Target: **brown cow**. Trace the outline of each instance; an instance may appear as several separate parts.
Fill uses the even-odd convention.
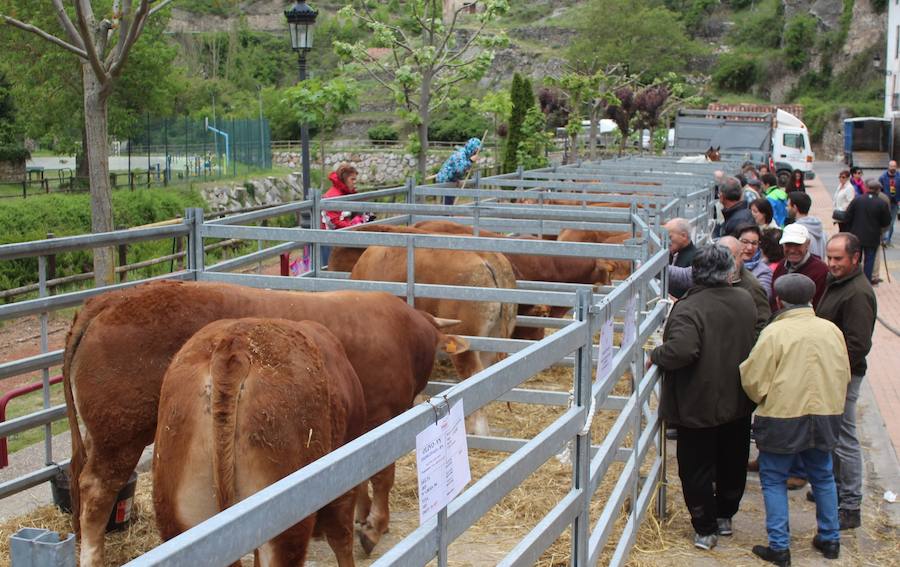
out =
[[[257,317],[320,321],[338,337],[359,377],[366,396],[367,431],[410,408],[416,394],[423,390],[432,369],[436,350],[450,343],[459,353],[466,345],[439,332],[434,319],[389,294],[360,292],[303,293],[261,290],[234,285],[161,281],[100,295],[87,301],[75,319],[67,337],[63,373],[73,451],[71,465],[74,522],[81,539],[81,566],[102,565],[105,524],[116,495],[135,468],[143,448],[154,440],[161,380],[173,356],[199,329],[216,320]],[[388,495],[394,479],[393,465],[372,478],[374,501],[369,509],[368,492],[363,490],[356,518],[362,523],[360,540],[369,552],[385,531],[389,522]],[[79,414],[86,434],[83,441],[79,428]]]
[[[365,402],[360,382],[337,337],[317,322],[251,318],[215,321],[197,332],[177,353],[165,375],[161,389],[153,465],[153,497],[158,529],[163,541],[174,537],[323,456],[360,435],[365,428]],[[256,564],[271,567],[302,566],[313,527],[325,534],[342,567],[353,567],[353,531],[355,488],[256,549]]]
[[[560,232],[558,241],[565,242],[581,242],[615,244],[621,244],[634,237],[630,232],[586,231],[587,230],[565,229]],[[597,261],[603,263],[610,276],[610,280],[623,280],[632,274],[632,262],[628,260],[597,259]]]
[[[607,285],[610,281],[608,270],[612,265],[605,260],[571,256],[554,256],[523,254],[505,254],[513,266],[517,280],[540,281],[558,283],[577,283],[595,285]],[[422,221],[413,226],[436,232],[473,235],[473,227],[449,221]],[[530,327],[517,327],[513,338],[539,340],[543,338],[545,333],[544,328]],[[566,307],[549,307],[549,315],[556,318],[564,316],[570,309]],[[525,312],[520,309],[521,315],[535,315],[541,306],[526,306]],[[479,235],[487,237],[504,237],[503,235],[479,229]],[[518,236],[517,239],[538,240],[534,236]]]
[[[516,280],[510,263],[502,254],[435,249],[417,249],[414,253],[414,271],[416,283],[487,288],[516,288]],[[484,301],[479,302],[429,298],[416,298],[415,306],[437,317],[461,321],[447,330],[457,334],[485,337],[510,338],[515,324],[516,304]],[[351,279],[396,282],[405,282],[407,278],[407,252],[404,248],[371,246],[361,256],[351,272]],[[497,353],[468,351],[451,355],[451,360],[458,375],[464,380],[494,363],[501,355]],[[482,412],[476,412],[471,419],[475,434],[488,434],[486,419]]]

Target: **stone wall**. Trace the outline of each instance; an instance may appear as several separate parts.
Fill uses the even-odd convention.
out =
[[[348,162],[354,165],[359,172],[358,185],[373,185],[377,186],[403,183],[410,176],[415,175],[417,166],[417,157],[412,154],[395,151],[341,151],[329,153],[325,160],[325,168],[327,172],[332,172],[341,162]],[[301,164],[299,152],[275,152],[273,156],[273,163],[284,166],[300,168]],[[440,167],[445,159],[449,156],[449,152],[440,152],[430,153],[427,160],[427,167],[429,171],[433,171]],[[321,162],[314,157],[311,166],[315,169],[321,168]],[[494,162],[490,158],[483,162],[485,166],[491,166]]]
[[[17,161],[4,161],[0,160],[0,181],[22,181],[26,175],[26,164],[25,160]]]
[[[265,205],[273,205],[295,201],[302,199],[302,176],[298,173],[293,173],[283,178],[271,177],[251,180],[241,183],[232,183],[201,188],[201,195],[210,206],[210,210],[216,212]]]

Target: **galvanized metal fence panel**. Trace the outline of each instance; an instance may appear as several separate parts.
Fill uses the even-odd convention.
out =
[[[470,447],[510,453],[496,468],[468,488],[443,511],[384,554],[375,564],[424,564],[436,557],[444,563],[449,544],[551,457],[567,447],[573,464],[571,489],[500,562],[505,566],[533,563],[568,527],[572,535],[572,564],[595,564],[610,538],[623,501],[630,497],[633,506],[609,564],[620,565],[626,558],[652,497],[664,498],[664,446],[659,419],[649,404],[657,396],[660,374],[655,367],[644,373],[642,346],[663,321],[666,306],[658,300],[665,292],[666,240],[661,224],[677,215],[684,215],[702,231],[709,217],[711,174],[723,164],[684,164],[658,158],[626,158],[475,179],[475,188],[408,185],[326,201],[318,198],[204,222],[201,211],[191,210],[179,225],[0,246],[0,260],[161,238],[188,237],[188,269],[156,278],[230,282],[259,287],[316,291],[336,289],[381,289],[411,300],[422,297],[553,305],[575,307],[575,320],[520,317],[517,324],[556,327],[557,331],[540,342],[471,337],[474,350],[510,353],[509,357],[460,384],[431,383],[425,391],[436,396],[430,402],[443,408],[461,399],[468,414],[496,400],[569,407],[533,439],[469,436]],[[633,261],[636,269],[628,279],[593,296],[586,285],[525,282],[517,289],[487,289],[433,285],[408,282],[361,282],[315,269],[297,279],[227,272],[306,244],[367,247],[373,245],[532,254],[601,257]],[[434,409],[427,404],[418,406],[130,563],[134,565],[225,564],[238,558],[412,449],[415,435],[434,419]],[[244,225],[283,214],[304,215],[316,224],[321,210],[376,211],[385,223],[445,218],[487,230],[554,231],[574,227],[585,230],[620,230],[643,234],[633,244],[615,245],[497,238],[273,228]],[[622,315],[631,298],[637,298],[637,337],[629,347],[616,349],[608,379],[593,380],[599,354],[591,338],[604,319]],[[66,293],[0,306],[0,320],[74,306],[91,296],[141,283],[130,282],[106,288]],[[207,267],[203,239],[233,238],[277,243],[245,256]],[[521,383],[552,364],[574,367],[571,393],[520,388]],[[0,365],[0,379],[47,368],[60,362],[62,351],[45,352],[40,355]],[[0,498],[48,479],[69,463],[65,460],[0,485]],[[589,511],[598,487],[616,460],[625,464],[595,523],[591,525]],[[48,423],[63,414],[64,407],[56,405],[0,426],[0,434]],[[586,419],[596,411],[618,411],[618,416],[599,444],[592,444]],[[502,201],[536,197],[581,201],[579,206],[524,206]],[[587,203],[615,200],[656,206],[630,210],[588,207]],[[425,199],[448,194],[473,199],[471,203],[450,206],[427,204]],[[626,369],[632,372],[632,392],[627,396],[610,395]],[[386,197],[401,201],[373,203],[369,199]],[[623,191],[642,192],[640,196],[616,195]],[[644,465],[650,466],[645,477],[638,474]]]

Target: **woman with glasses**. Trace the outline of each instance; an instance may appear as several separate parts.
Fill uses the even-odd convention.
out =
[[[763,257],[760,246],[762,232],[758,226],[754,225],[743,225],[737,229],[738,239],[741,245],[742,249],[741,253],[744,267],[746,267],[758,281],[766,293],[767,297],[771,297],[772,287],[772,271],[770,267]]]
[[[839,185],[835,191],[833,199],[833,207],[834,211],[844,212],[857,194],[854,186],[850,180],[850,172],[846,170],[840,172],[839,177]],[[847,232],[848,227],[846,223],[838,222],[839,232]]]

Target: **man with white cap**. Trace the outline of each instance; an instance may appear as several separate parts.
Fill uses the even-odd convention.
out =
[[[826,264],[810,252],[810,236],[807,228],[801,224],[796,223],[786,226],[779,242],[783,246],[784,258],[777,264],[772,277],[772,288],[774,292],[776,280],[787,273],[800,273],[810,278],[816,286],[816,291],[812,299],[813,307],[817,306],[825,290],[828,271]],[[770,306],[773,313],[778,310],[775,300],[775,293],[770,293]]]
[[[790,470],[798,458],[812,483],[818,529],[812,543],[827,559],[838,559],[840,548],[838,502],[831,453],[837,446],[841,430],[845,396],[850,378],[850,366],[843,334],[834,323],[816,316],[809,304],[816,290],[813,281],[801,274],[784,274],[775,285],[776,301],[781,309],[763,331],[749,356],[740,366],[742,386],[748,397],[758,404],[753,428],[759,452],[759,471],[765,505],[768,546],[756,545],[751,551],[760,558],[779,566],[791,565],[787,485]]]

